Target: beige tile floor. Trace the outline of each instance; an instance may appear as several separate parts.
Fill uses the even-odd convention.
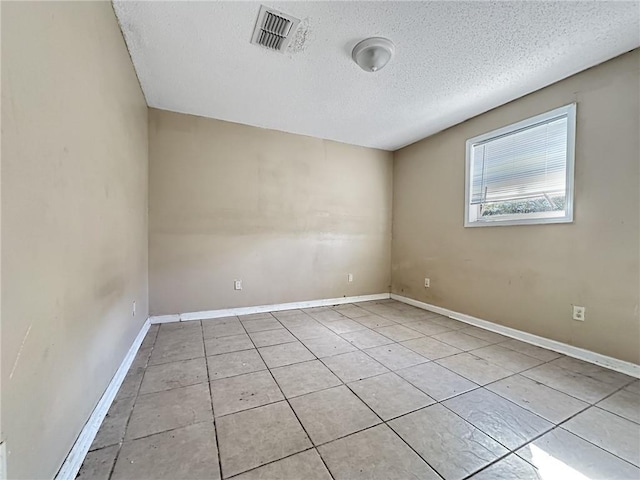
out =
[[[345,479],[640,479],[640,382],[633,378],[391,300],[152,326],[82,466],[78,479],[281,479],[286,480]]]

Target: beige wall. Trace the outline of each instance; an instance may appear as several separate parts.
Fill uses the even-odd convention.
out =
[[[405,296],[632,362],[640,363],[639,277],[640,51],[635,51],[567,79],[405,148],[395,153],[392,273],[393,292]],[[465,141],[469,138],[572,102],[577,102],[577,134],[575,176],[575,221],[571,224],[470,228],[463,228],[464,195]],[[582,323],[571,320],[571,303],[586,306],[586,321]],[[431,278],[431,288],[424,289],[424,277]]]
[[[392,153],[193,116],[149,109],[150,176],[150,240],[149,255],[150,307],[152,314],[164,314],[388,292],[390,283],[390,243],[392,180]],[[243,291],[233,291],[234,279],[243,280]],[[347,283],[347,273],[354,274],[354,283]]]
[[[147,109],[110,3],[106,2],[47,3],[2,2],[2,401],[2,437],[8,444],[8,474],[10,478],[53,478],[147,317]],[[132,317],[132,301],[137,301],[137,315]]]
[[[639,165],[640,53],[634,52],[535,93],[392,154],[386,152],[158,110],[147,109],[110,4],[106,2],[2,3],[2,176],[1,180],[2,344],[0,440],[7,441],[9,478],[53,478],[148,314],[147,294],[152,315],[388,292],[392,264],[393,292],[633,362],[640,361],[639,281],[640,177]],[[574,101],[578,101],[575,220],[574,224],[463,229],[464,143],[467,138]],[[570,320],[571,303],[587,306],[586,323]],[[244,290],[233,291],[234,279],[243,279]],[[432,288],[422,288],[424,276],[431,277]],[[392,190],[394,244],[391,250]],[[151,160],[147,193],[147,157]],[[132,315],[132,302],[137,301],[137,315]],[[151,211],[147,231],[147,200]]]

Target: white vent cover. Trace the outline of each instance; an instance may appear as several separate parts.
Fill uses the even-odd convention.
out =
[[[281,52],[285,51],[300,21],[300,20],[275,10],[262,5],[259,12],[252,38],[251,43],[262,46],[269,49]]]

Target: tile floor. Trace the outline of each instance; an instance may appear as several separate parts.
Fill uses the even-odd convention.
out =
[[[152,326],[82,466],[78,479],[280,479],[284,480],[347,479],[640,479],[640,382],[633,378],[391,300],[380,301]]]

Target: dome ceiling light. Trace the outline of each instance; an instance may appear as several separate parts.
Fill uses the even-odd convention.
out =
[[[359,42],[354,48],[352,52],[352,58],[362,69],[368,72],[375,72],[383,68],[391,59],[395,52],[395,46],[391,41],[385,38],[377,37],[372,37]]]

